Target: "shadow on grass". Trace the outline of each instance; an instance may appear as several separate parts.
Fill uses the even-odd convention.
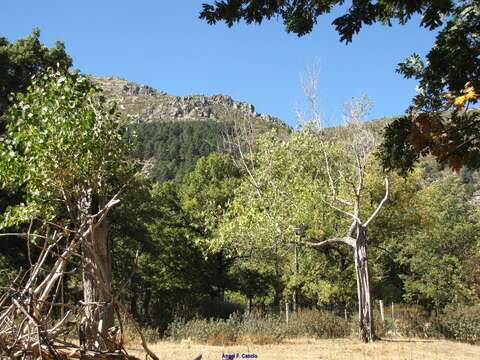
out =
[[[377,341],[383,342],[402,343],[434,343],[439,341],[440,340],[432,339],[394,339],[382,338]]]

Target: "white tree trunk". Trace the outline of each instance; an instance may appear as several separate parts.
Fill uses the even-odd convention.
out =
[[[370,290],[367,253],[366,230],[363,226],[359,226],[358,236],[354,250],[357,287],[358,302],[359,322],[359,336],[362,341],[367,342],[375,340],[374,326],[373,322],[372,303]]]

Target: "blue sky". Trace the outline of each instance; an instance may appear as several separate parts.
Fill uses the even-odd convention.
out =
[[[384,27],[377,25],[365,28],[349,45],[343,44],[330,24],[334,17],[330,15],[322,18],[313,33],[301,38],[285,32],[281,20],[274,20],[258,26],[239,25],[230,29],[223,25],[210,26],[197,18],[204,0],[90,0],[76,1],[54,0],[3,0],[0,14],[1,34],[11,41],[29,34],[34,26],[40,27],[44,43],[50,45],[56,40],[63,40],[74,61],[74,66],[85,73],[99,75],[115,75],[137,82],[146,84],[175,95],[223,93],[255,105],[257,111],[277,116],[294,125],[294,105],[303,100],[298,78],[308,64],[316,63],[320,64],[320,81],[319,92],[322,110],[330,125],[335,125],[341,117],[343,102],[367,92],[375,105],[369,118],[375,118],[399,114],[406,108],[415,92],[416,82],[404,79],[394,71],[397,63],[414,51],[424,56],[433,43],[435,34],[418,26],[418,18],[405,26]]]

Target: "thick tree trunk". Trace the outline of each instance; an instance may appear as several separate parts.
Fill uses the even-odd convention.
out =
[[[111,283],[112,279],[111,260],[111,252],[109,240],[109,226],[104,219],[102,223],[96,224],[83,247],[84,267],[83,278],[84,301],[86,304],[86,312],[85,335],[87,348],[93,350],[102,346],[98,343],[99,335],[104,335],[108,329],[114,325],[114,316],[112,302]]]
[[[366,229],[359,225],[358,236],[354,249],[355,253],[355,262],[357,286],[359,320],[359,336],[362,341],[367,342],[375,340],[374,326],[373,322],[372,303],[370,290],[367,253]]]

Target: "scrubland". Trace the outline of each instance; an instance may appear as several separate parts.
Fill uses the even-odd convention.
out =
[[[366,359],[399,360],[421,359],[426,360],[454,359],[458,360],[467,359],[480,359],[480,346],[456,342],[441,340],[409,339],[396,338],[379,341],[372,344],[364,344],[355,339],[320,339],[298,338],[300,339],[286,340],[279,344],[258,345],[252,344],[229,346],[216,346],[193,343],[189,341],[176,342],[162,341],[152,345],[151,348],[160,359],[177,360],[193,359],[201,353],[203,360],[215,360],[222,359],[223,354],[238,353],[240,357],[244,354],[256,354],[258,359],[287,359],[291,360],[336,359],[362,360]],[[144,353],[139,345],[130,344],[131,353],[144,358]]]

